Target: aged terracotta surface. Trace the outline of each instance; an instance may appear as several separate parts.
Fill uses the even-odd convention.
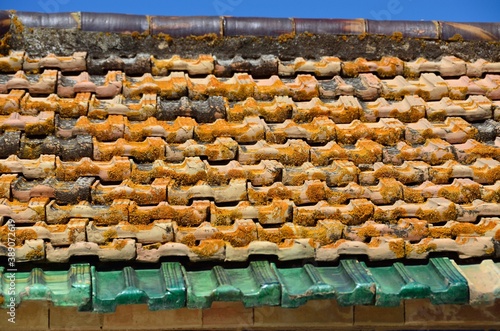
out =
[[[33,284],[41,285],[56,306],[60,303],[47,272],[30,266],[47,265],[56,270],[73,261],[91,261],[92,266],[57,277],[68,286],[80,280],[93,300],[84,308],[100,312],[113,312],[119,304],[148,303],[150,309],[203,308],[199,325],[225,327],[224,309],[241,312],[254,326],[290,327],[289,320],[305,326],[331,327],[329,316],[312,323],[299,312],[319,309],[317,298],[325,299],[341,318],[336,325],[368,325],[373,316],[356,317],[356,308],[336,307],[346,305],[396,306],[403,302],[391,326],[399,326],[425,315],[423,309],[412,306],[415,299],[430,299],[433,304],[490,304],[500,297],[497,260],[500,256],[500,69],[498,24],[356,20],[254,19],[224,16],[188,18],[109,14],[81,13],[0,13],[0,91],[0,258],[9,257],[9,219],[16,222],[14,249],[17,261],[33,280],[18,298],[41,299]],[[262,305],[298,307],[297,314],[259,310]],[[54,29],[60,34],[37,48],[31,44]],[[97,40],[92,47],[81,47],[87,40]],[[6,300],[0,291],[0,307]],[[215,302],[212,312],[203,312]]]

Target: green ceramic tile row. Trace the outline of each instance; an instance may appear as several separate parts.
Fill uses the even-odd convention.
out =
[[[404,264],[397,262],[388,267],[376,267],[368,268],[376,283],[376,296],[375,305],[384,306],[398,306],[402,299],[430,298],[431,302],[435,304],[462,304],[468,302],[469,295],[467,281],[461,274],[452,264],[449,259],[443,258],[430,259],[428,265],[415,265],[405,266]]]
[[[335,298],[340,305],[365,305],[372,304],[374,300],[375,290],[375,283],[368,271],[361,263],[356,260],[341,260],[339,267],[316,267],[309,265],[299,268],[280,269],[273,265],[273,269],[278,276],[282,287],[281,304],[284,307],[297,307],[304,304],[309,300],[316,299],[326,299]]]
[[[186,303],[186,288],[182,266],[178,263],[163,263],[160,269],[136,270],[130,267],[126,267],[120,271],[105,271],[101,272],[97,271],[92,266],[92,296],[93,310],[99,312],[113,312],[118,304],[136,304],[143,303],[148,304],[150,310],[172,309],[185,307]]]
[[[68,271],[50,271],[44,272],[41,268],[36,268],[29,272],[9,272],[0,266],[0,303],[0,307],[5,308],[11,301],[14,296],[16,305],[25,300],[51,300],[55,306],[76,306],[80,310],[90,310],[92,305],[91,298],[91,289],[90,266],[87,264],[73,264]]]
[[[29,272],[16,272],[14,278],[0,266],[0,302],[4,308],[10,300],[11,279],[15,279],[15,301],[18,305],[22,300],[51,300],[55,306],[76,306],[81,310],[92,310],[98,312],[113,312],[117,305],[144,303],[152,310],[187,308],[209,308],[214,301],[240,301],[247,307],[268,306],[299,307],[309,300],[336,299],[340,305],[363,305],[398,306],[401,300],[420,298],[428,298],[435,304],[448,304],[487,303],[500,297],[500,265],[486,261],[476,265],[458,266],[446,258],[433,258],[425,265],[407,265],[397,262],[390,266],[370,267],[356,260],[341,260],[338,266],[328,266],[316,267],[309,264],[296,268],[280,268],[266,261],[254,261],[246,268],[228,269],[218,266],[202,271],[186,271],[180,263],[163,263],[159,269],[136,269],[126,267],[118,271],[98,271],[87,264],[75,264],[67,271],[46,271],[36,268]],[[485,272],[487,277],[481,277]]]
[[[245,307],[252,307],[268,305],[272,305],[276,306],[280,304],[280,284],[269,263],[265,261],[255,261],[250,263],[250,267],[239,269],[225,269],[220,266],[215,266],[212,270],[200,271],[186,272],[187,292],[187,308],[206,308],[210,307],[213,301],[242,301]]]

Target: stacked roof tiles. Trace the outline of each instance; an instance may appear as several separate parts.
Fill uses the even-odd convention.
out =
[[[248,262],[255,256],[277,257],[279,261],[306,259],[331,263],[346,263],[344,257],[366,255],[369,261],[397,261],[423,260],[434,254],[483,259],[500,259],[500,58],[463,59],[452,55],[406,59],[377,52],[377,59],[337,57],[335,53],[315,58],[293,57],[268,54],[255,58],[214,54],[178,55],[165,50],[165,55],[137,52],[99,56],[81,47],[69,53],[43,51],[43,55],[14,47],[0,57],[0,255],[8,256],[10,226],[15,223],[15,259],[20,265],[36,262],[64,263],[81,256],[95,255],[102,261],[158,262],[181,256],[193,262]],[[16,30],[44,26],[29,20],[39,16],[22,13],[10,16],[14,40],[30,39],[30,32]],[[287,284],[278,269],[264,271],[274,280]],[[99,294],[93,294],[99,308]],[[282,296],[276,304],[287,302]]]

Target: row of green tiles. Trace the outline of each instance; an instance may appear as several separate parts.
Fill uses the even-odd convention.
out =
[[[228,269],[218,266],[202,271],[186,271],[179,262],[162,263],[160,269],[136,270],[130,267],[117,271],[97,271],[88,264],[73,264],[68,271],[46,271],[36,268],[29,272],[11,273],[0,266],[0,301],[2,309],[25,300],[51,300],[55,306],[76,306],[81,310],[91,310],[97,312],[113,312],[118,304],[132,304],[145,303],[152,310],[187,308],[209,308],[213,301],[241,301],[247,307],[266,306],[298,307],[309,300],[326,299],[336,299],[340,305],[363,305],[396,306],[404,299],[429,298],[433,304],[469,304],[469,285],[463,274],[464,267],[481,273],[483,263],[457,267],[449,258],[434,258],[424,265],[407,265],[397,262],[390,266],[368,267],[365,263],[354,260],[341,260],[338,266],[317,267],[307,264],[299,268],[280,268],[266,261],[254,261],[246,268]],[[500,297],[500,291],[494,288],[493,300]],[[495,264],[489,259],[490,264],[500,271],[500,263]],[[490,278],[496,275],[483,275]]]

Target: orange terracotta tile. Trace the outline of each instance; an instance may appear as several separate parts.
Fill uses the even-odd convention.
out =
[[[8,94],[0,94],[0,115],[8,115],[16,112],[20,112],[21,108],[21,101],[26,92],[23,90],[18,90],[14,89],[10,90]]]
[[[231,106],[227,111],[227,121],[242,121],[247,116],[258,116],[264,119],[267,123],[276,122],[282,122],[291,116],[292,112],[295,107],[295,104],[291,98],[287,96],[276,96],[270,101],[258,101],[251,97],[244,100],[245,101],[238,102]]]
[[[51,94],[47,97],[35,97],[27,93],[22,99],[20,109],[20,113],[24,115],[31,115],[33,116],[39,114],[41,110],[56,112],[61,117],[65,118],[70,117],[75,118],[87,115],[91,94],[87,92],[82,93],[77,93],[74,98],[61,98],[56,94]]]
[[[466,74],[466,62],[454,56],[444,56],[438,61],[430,61],[423,58],[419,58],[414,61],[404,63],[404,67],[405,75],[410,76],[417,76],[424,72],[438,72],[441,76],[446,77],[455,76],[461,76]]]
[[[278,68],[278,74],[284,77],[288,76],[292,76],[299,73],[308,73],[313,74],[318,77],[331,77],[340,73],[341,67],[341,62],[339,58],[335,57],[330,57],[324,56],[319,59],[319,61],[307,60],[301,57],[296,58],[292,61],[279,61]]]
[[[158,59],[151,55],[152,69],[152,74],[156,76],[163,76],[167,75],[170,71],[182,71],[186,72],[190,75],[206,75],[214,73],[214,65],[215,59],[210,55],[202,54],[193,59],[189,58],[183,58],[178,55],[174,55],[170,58],[166,59]]]
[[[141,99],[137,102],[132,101],[125,98],[121,95],[117,95],[111,100],[96,98],[94,94],[89,102],[88,113],[88,117],[91,118],[103,119],[110,115],[121,115],[126,116],[131,120],[138,120],[143,121],[151,117],[155,117],[158,113],[157,108],[157,94],[149,94],[147,93],[142,95]]]
[[[70,56],[57,56],[51,53],[46,56],[42,58],[31,58],[25,53],[23,64],[23,70],[30,73],[38,73],[38,72],[48,68],[52,69],[56,68],[62,71],[68,71],[72,72],[85,71],[86,69],[86,60],[87,52],[75,52]]]
[[[342,61],[342,73],[347,76],[356,76],[360,73],[372,72],[381,77],[393,77],[397,75],[403,75],[403,70],[404,62],[398,58],[394,57],[383,57],[377,61],[370,61],[363,58],[358,58],[353,61]]]
[[[26,52],[20,51],[14,51],[10,50],[8,55],[4,56],[0,56],[0,67],[2,68],[1,72],[4,73],[14,73],[18,71],[23,69],[23,64],[25,53]]]

